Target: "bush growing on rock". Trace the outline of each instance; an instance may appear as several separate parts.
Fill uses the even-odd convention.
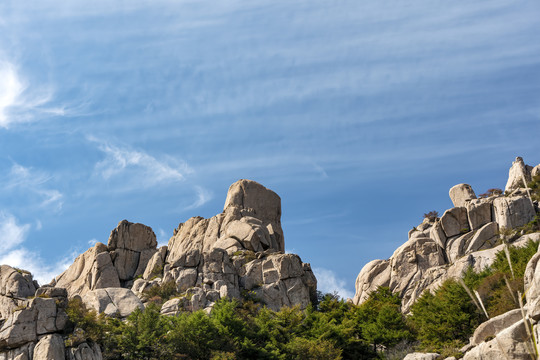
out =
[[[423,217],[427,219],[429,219],[429,221],[434,221],[439,217],[439,213],[438,212],[433,210],[434,211],[429,211],[429,212],[424,214]]]

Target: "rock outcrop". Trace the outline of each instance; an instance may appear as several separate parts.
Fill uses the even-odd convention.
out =
[[[117,303],[106,295],[115,292],[114,288],[124,288],[121,303],[136,295],[145,300],[144,292],[152,287],[174,282],[177,291],[190,297],[189,308],[194,309],[211,307],[216,300],[225,297],[240,298],[250,292],[269,307],[276,310],[283,306],[299,305],[303,308],[316,299],[316,281],[309,264],[303,263],[298,256],[284,253],[284,237],[281,225],[281,200],[277,194],[254,181],[241,180],[230,186],[222,213],[208,219],[194,217],[179,225],[175,230],[167,246],[157,249],[156,237],[151,228],[141,224],[134,224],[124,220],[112,231],[107,245],[99,243],[78,257],[68,269],[56,278],[52,285],[66,288],[70,296],[80,295],[88,306],[100,312],[126,314],[133,310],[133,301],[126,305],[129,310],[123,311],[124,305]],[[196,296],[187,292],[195,287],[203,292]]]
[[[526,165],[521,157],[516,157],[509,171],[509,175],[507,183],[505,187],[505,191],[511,191],[515,189],[522,188],[526,187],[526,183],[530,182],[532,177],[532,173],[533,167]],[[539,167],[537,166],[535,169]]]
[[[394,292],[398,293],[402,299],[402,311],[407,312],[418,297],[427,289],[434,289],[447,279],[460,277],[470,265],[480,270],[480,265],[485,267],[495,261],[496,247],[499,243],[499,234],[502,229],[515,229],[528,223],[535,217],[538,205],[532,202],[523,188],[523,177],[530,182],[533,171],[533,167],[524,164],[522,158],[517,158],[510,169],[507,187],[511,192],[506,195],[495,193],[486,198],[477,198],[471,186],[467,184],[459,184],[451,188],[449,194],[455,207],[448,210],[439,218],[427,218],[409,232],[409,239],[387,260],[376,260],[369,263],[360,271],[356,281],[356,292],[353,302],[359,304],[366,300],[369,294],[379,286],[388,286]],[[515,246],[525,245],[527,236],[514,242]]]
[[[0,359],[35,360],[63,359],[74,360],[102,360],[100,346],[90,342],[69,340],[67,310],[68,298],[79,297],[88,308],[109,316],[125,318],[136,309],[144,309],[145,291],[153,287],[173,285],[178,295],[163,305],[162,314],[171,315],[183,311],[210,310],[216,301],[224,297],[257,299],[272,309],[297,305],[303,308],[316,299],[316,281],[309,264],[303,263],[297,255],[284,253],[284,238],[281,226],[281,200],[277,194],[254,181],[241,180],[230,186],[223,212],[209,219],[194,217],[179,225],[166,246],[158,248],[155,234],[149,226],[123,220],[111,232],[107,245],[99,242],[75,259],[74,263],[47,286],[40,287],[30,273],[3,264],[0,268]]]
[[[166,251],[162,250],[154,254],[143,274],[143,281],[138,280],[132,289],[139,294],[148,287],[165,283],[175,282],[178,292],[185,292],[193,288],[198,288],[196,296],[189,294],[190,300],[188,305],[183,301],[176,301],[176,306],[193,309],[210,307],[217,299],[225,297],[239,298],[251,292],[267,306],[276,310],[283,306],[299,305],[304,308],[316,298],[316,281],[309,264],[303,263],[298,256],[284,253],[284,238],[281,226],[281,200],[277,194],[254,181],[240,180],[229,188],[223,212],[209,219],[194,217],[179,225],[170,240]],[[172,313],[177,310],[165,310]]]
[[[471,267],[478,272],[492,264],[497,255],[504,247],[500,241],[510,229],[518,229],[531,221],[540,213],[539,204],[527,196],[526,183],[540,173],[540,165],[533,167],[526,165],[518,156],[510,169],[505,195],[495,191],[490,191],[478,199],[470,186],[466,184],[455,185],[449,192],[454,208],[445,211],[440,219],[428,218],[409,232],[409,239],[387,260],[374,260],[364,266],[357,278],[354,302],[358,305],[368,298],[369,294],[380,286],[387,286],[402,298],[402,311],[407,312],[418,297],[425,291],[436,290],[446,279],[462,277],[464,272]],[[540,251],[530,259],[525,272],[524,285],[527,303],[524,311],[517,309],[487,320],[476,329],[467,346],[460,350],[464,354],[463,359],[505,359],[510,360],[534,358],[535,349],[540,347]],[[521,236],[506,237],[505,241],[514,246],[525,246],[531,241],[540,242],[540,231],[525,235],[522,231]],[[422,359],[437,358],[439,354],[410,353],[404,359]]]
[[[66,353],[70,353],[71,349],[64,346],[64,335],[68,321],[66,310],[68,292],[63,288],[45,286],[40,288],[29,273],[3,265],[0,269],[0,289],[2,301],[0,305],[1,312],[0,321],[0,359],[28,359],[32,360],[47,359],[65,359]],[[96,356],[92,360],[101,360],[101,352]],[[86,343],[82,342],[79,346],[90,346]]]

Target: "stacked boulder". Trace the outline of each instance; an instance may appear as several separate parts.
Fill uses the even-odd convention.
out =
[[[57,360],[68,359],[101,360],[102,358],[99,346],[82,341],[69,347],[64,346],[64,335],[68,322],[68,317],[65,310],[67,305],[67,292],[65,288],[39,287],[30,274],[3,264],[0,268],[0,360],[7,360]]]
[[[436,289],[447,278],[460,278],[469,267],[479,271],[493,263],[497,254],[505,246],[498,244],[506,229],[516,229],[533,220],[539,210],[539,204],[528,196],[527,182],[540,173],[540,165],[533,167],[524,164],[518,156],[512,165],[504,194],[500,191],[494,191],[478,199],[470,185],[460,184],[451,188],[449,194],[454,206],[443,214],[441,218],[427,218],[418,226],[409,232],[409,240],[394,252],[390,259],[373,261],[364,266],[357,279],[354,302],[359,305],[379,286],[387,286],[402,297],[402,310],[407,313],[415,301],[424,291]],[[536,349],[540,348],[540,266],[540,251],[530,259],[525,272],[524,285],[527,303],[524,310],[516,309],[488,320],[476,329],[468,345],[461,349],[464,360],[482,359],[487,360],[505,359],[510,360],[535,358]],[[504,239],[514,246],[524,246],[530,241],[540,241],[540,231],[530,234]],[[405,359],[430,359],[439,358],[439,354],[411,353]]]
[[[74,263],[47,286],[40,287],[30,273],[3,264],[0,268],[0,360],[75,360],[102,360],[99,345],[85,341],[72,341],[76,336],[70,336],[66,308],[69,298],[79,297],[88,308],[109,316],[124,318],[137,309],[143,309],[147,300],[145,290],[153,287],[173,284],[179,296],[163,304],[161,313],[171,315],[183,311],[210,310],[216,300],[223,298],[256,298],[273,310],[277,310],[284,306],[298,306],[305,308],[316,299],[316,279],[308,263],[303,263],[297,255],[284,253],[284,238],[281,226],[281,200],[277,194],[254,181],[240,180],[229,188],[223,212],[209,219],[194,217],[179,225],[167,245],[157,248],[156,236],[150,227],[122,220],[111,233],[107,245],[99,242],[75,259]]]
[[[284,253],[284,238],[281,226],[281,200],[277,194],[254,181],[240,180],[229,188],[223,212],[211,218],[194,217],[179,225],[167,245],[158,249],[155,233],[145,225],[121,221],[111,233],[107,245],[99,243],[78,257],[68,269],[56,278],[52,285],[66,288],[70,296],[80,295],[87,306],[105,314],[125,317],[135,309],[143,307],[146,300],[145,291],[153,287],[174,283],[178,293],[184,294],[163,305],[163,313],[172,313],[184,310],[210,309],[217,300],[224,297],[239,298],[246,296],[255,297],[272,309],[277,310],[283,306],[299,305],[303,309],[316,299],[316,281],[309,264],[303,263],[297,255]]]
[[[240,180],[229,188],[223,212],[209,219],[195,217],[179,225],[169,243],[167,248],[161,248],[150,260],[141,279],[136,280],[132,288],[136,294],[140,294],[149,287],[174,281],[178,291],[185,292],[190,300],[174,299],[164,305],[163,313],[175,312],[187,307],[192,311],[211,307],[215,301],[223,297],[238,298],[251,294],[272,309],[277,310],[283,306],[291,306],[298,305],[303,308],[316,299],[316,281],[309,264],[303,263],[297,255],[284,253],[284,238],[280,220],[281,216],[281,200],[277,194],[254,181]]]
[[[517,157],[510,170],[505,194],[494,192],[486,197],[478,198],[469,184],[458,184],[450,189],[449,194],[454,207],[445,211],[440,218],[428,217],[419,225],[415,227],[409,232],[408,241],[397,249],[389,260],[374,260],[363,267],[356,280],[356,292],[353,302],[359,304],[365,301],[371,292],[382,286],[387,286],[402,298],[402,310],[407,313],[411,306],[425,289],[435,289],[446,279],[459,277],[471,266],[478,271],[494,262],[496,252],[501,249],[499,232],[504,229],[514,229],[524,225],[534,219],[538,206],[528,197],[523,180],[530,181],[533,176],[540,172],[540,165],[533,167],[524,165],[523,160]],[[525,236],[519,239],[511,239],[516,246],[526,245],[531,236]]]

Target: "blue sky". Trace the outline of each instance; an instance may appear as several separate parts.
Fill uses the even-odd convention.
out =
[[[122,218],[152,226],[162,244],[166,242],[177,224],[197,215],[209,217],[221,212],[229,185],[242,177],[256,180],[281,195],[286,248],[313,265],[322,291],[339,290],[344,297],[353,295],[355,277],[368,260],[388,257],[407,237],[408,230],[422,221],[423,212],[449,209],[448,188],[460,182],[470,183],[478,194],[492,187],[504,187],[510,164],[518,154],[530,165],[540,164],[540,3],[536,1],[285,1],[80,1],[27,1],[3,0],[0,6],[0,261],[32,270],[41,282],[48,281],[95,241],[106,242],[110,231]]]

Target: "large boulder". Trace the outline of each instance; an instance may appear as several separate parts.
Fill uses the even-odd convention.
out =
[[[0,265],[0,295],[3,296],[18,298],[25,298],[33,295],[38,287],[36,282],[33,279],[31,274],[26,271],[14,268],[8,265]]]
[[[455,207],[445,211],[443,215],[440,220],[443,229],[445,233],[448,238],[453,236],[467,232],[470,230],[467,214],[467,209],[464,207]]]
[[[499,225],[502,228],[512,229],[526,224],[534,218],[536,214],[533,204],[527,196],[514,196],[510,197],[499,197],[493,200],[493,204],[495,216],[495,220]]]
[[[463,359],[466,360],[475,360],[479,359],[486,360],[496,360],[505,359],[512,360],[531,359],[532,344],[529,340],[525,324],[523,320],[520,320],[509,327],[499,332],[493,339],[486,342],[483,342],[466,353]]]
[[[76,347],[68,348],[66,352],[67,354],[67,360],[102,360],[102,355],[100,347],[97,343],[84,343],[80,344]]]
[[[353,302],[358,305],[366,301],[371,293],[377,290],[377,288],[383,286],[385,287],[389,285],[390,281],[391,271],[390,260],[373,260],[364,266],[357,277],[355,285],[356,290]]]
[[[472,200],[477,198],[471,186],[467,184],[459,184],[452,187],[449,191],[449,195],[452,201],[454,207],[464,207],[468,201]]]
[[[127,317],[136,309],[144,309],[144,306],[141,301],[130,289],[120,288],[106,288],[102,289],[97,289],[86,293],[82,298],[83,301],[88,308],[93,309],[98,313],[104,313],[105,315],[112,316]]]
[[[466,206],[469,224],[470,224],[471,230],[476,230],[488,223],[494,221],[493,206],[492,207],[493,199],[491,198],[485,198],[481,199],[477,199],[467,202]]]
[[[132,223],[126,220],[122,220],[115,229],[112,230],[108,242],[108,246],[116,270],[121,281],[127,281],[131,280],[136,276],[143,274],[148,262],[156,251],[157,243],[156,236],[150,227],[139,223]]]
[[[477,327],[472,337],[470,343],[473,345],[478,345],[483,342],[487,339],[491,339],[499,333],[522,319],[521,309],[515,309],[507,312],[498,316],[492,318],[486,321]]]
[[[81,296],[91,290],[110,287],[120,287],[120,280],[116,269],[114,266],[106,245],[97,242],[96,245],[77,257],[72,265],[54,280],[51,284],[57,287],[62,287],[66,289],[70,297],[77,295]]]
[[[64,342],[62,336],[58,334],[49,334],[51,335],[46,335],[39,340],[34,349],[33,356],[33,360],[65,360],[65,351]]]
[[[513,163],[509,171],[509,175],[507,183],[505,187],[505,191],[510,191],[514,189],[526,187],[526,183],[531,182],[531,173],[532,167],[525,165],[523,160],[521,157],[517,157]]]

